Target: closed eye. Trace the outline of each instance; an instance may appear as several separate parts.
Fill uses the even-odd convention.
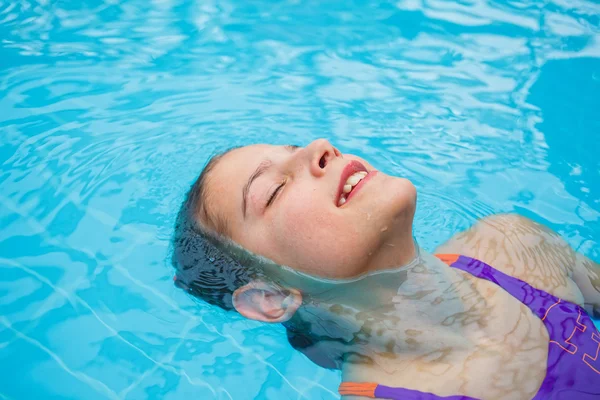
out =
[[[267,203],[266,202],[266,207],[268,207],[272,204],[280,190],[282,189],[285,184],[285,182],[282,182],[273,192],[270,197]]]

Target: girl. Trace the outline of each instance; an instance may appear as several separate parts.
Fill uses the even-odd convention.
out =
[[[317,140],[306,147],[259,145],[236,148],[212,159],[190,190],[179,213],[173,241],[173,265],[177,268],[175,283],[193,295],[254,320],[284,324],[291,344],[321,366],[342,370],[341,394],[347,399],[374,398],[397,399],[591,399],[600,397],[600,335],[587,313],[598,316],[600,309],[600,266],[574,250],[552,230],[518,215],[489,216],[437,248],[435,257],[419,248],[412,235],[417,191],[409,180],[384,174],[359,157],[343,155],[326,140]]]

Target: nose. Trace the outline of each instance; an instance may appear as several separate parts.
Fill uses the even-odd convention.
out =
[[[325,139],[318,139],[309,144],[306,148],[309,157],[309,166],[311,174],[317,177],[323,176],[329,163],[337,157],[341,157],[341,153],[336,148],[332,146],[330,142]]]

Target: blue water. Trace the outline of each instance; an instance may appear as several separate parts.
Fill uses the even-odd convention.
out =
[[[371,1],[218,1],[172,0],[90,1],[0,1],[0,399],[303,399],[335,399],[339,374],[316,367],[287,344],[281,327],[250,322],[194,301],[172,285],[168,253],[173,222],[183,194],[210,155],[234,145],[260,142],[305,144],[318,137],[328,137],[341,151],[359,154],[384,171],[410,178],[420,191],[415,236],[428,251],[486,214],[517,211],[559,231],[577,250],[598,261],[600,252],[600,6],[596,0],[450,1],[429,0]]]

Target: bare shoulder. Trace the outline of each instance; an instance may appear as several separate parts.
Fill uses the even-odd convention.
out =
[[[572,279],[573,273],[578,261],[577,253],[555,232],[549,228],[530,219],[516,214],[499,214],[486,217],[480,220],[467,230],[457,234],[436,249],[434,253],[447,253],[460,254],[478,259],[505,273],[520,279],[536,287],[566,300],[579,304],[583,304],[582,294]]]

